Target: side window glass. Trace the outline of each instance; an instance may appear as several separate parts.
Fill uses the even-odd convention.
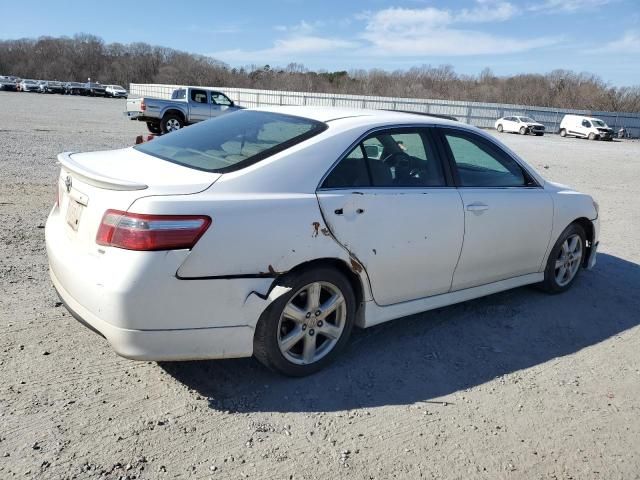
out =
[[[365,187],[370,186],[370,181],[362,145],[358,144],[350,153],[337,164],[325,180],[322,186],[324,188],[342,188]]]
[[[587,120],[583,120],[582,125],[583,126],[587,128],[590,128],[591,126],[590,122]]]
[[[227,106],[231,105],[231,103],[230,99],[223,94],[221,93],[216,92],[212,92],[211,95],[211,103],[214,104],[218,105]]]
[[[444,174],[440,161],[430,147],[426,147],[424,135],[420,130],[408,133],[403,132],[377,133],[375,137],[365,140],[365,149],[372,180],[372,186],[377,187],[435,187],[446,186]],[[373,145],[377,146],[379,153],[375,156],[369,156],[369,150],[373,150]]]
[[[462,186],[467,187],[511,187],[527,185],[527,179],[523,170],[511,157],[494,146],[489,144],[482,139],[467,134],[445,133],[445,138],[450,148],[456,164]]]
[[[192,101],[198,103],[204,103],[204,104],[208,103],[207,96],[207,92],[203,90],[199,90],[193,89],[192,88],[190,96]]]

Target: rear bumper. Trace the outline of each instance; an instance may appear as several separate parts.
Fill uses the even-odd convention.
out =
[[[114,248],[100,248],[96,245],[86,245],[76,240],[57,208],[53,208],[47,221],[45,235],[51,280],[61,299],[74,316],[106,338],[118,354],[128,358],[144,360],[172,360],[232,358],[252,356],[254,327],[267,304],[260,296],[267,292],[273,280],[268,278],[246,278],[183,280],[176,277],[177,270],[191,252],[184,250],[145,252],[136,252]]]
[[[61,300],[67,309],[78,321],[105,338],[119,355],[129,359],[161,361],[182,360],[235,358],[252,356],[254,328],[247,326],[201,328],[191,329],[140,330],[120,328],[105,321],[81,305],[63,286],[52,270],[50,270],[51,280]]]

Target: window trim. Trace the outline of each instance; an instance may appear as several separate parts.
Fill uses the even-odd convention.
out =
[[[538,181],[535,175],[515,157],[490,138],[483,136],[464,128],[460,128],[453,126],[441,126],[436,126],[439,142],[447,157],[449,166],[452,170],[455,186],[461,189],[542,189],[544,188]],[[474,139],[478,139],[486,144],[491,148],[496,149],[517,164],[533,185],[509,186],[468,186],[462,185],[460,178],[456,161],[449,145],[445,137],[447,131],[451,131],[455,133],[470,137]]]
[[[447,189],[456,188],[455,181],[449,166],[449,161],[438,144],[437,138],[434,129],[437,125],[430,123],[426,124],[410,124],[378,126],[366,131],[362,134],[353,142],[348,147],[327,170],[318,183],[315,192],[338,191],[350,190],[359,192],[363,190],[398,190],[407,189],[414,190],[437,189]],[[430,142],[433,148],[436,160],[440,163],[445,179],[445,185],[441,186],[422,186],[418,185],[408,186],[375,186],[371,185],[363,187],[324,187],[322,186],[327,178],[341,161],[346,158],[359,144],[364,151],[361,143],[374,133],[384,131],[394,131],[396,130],[421,130],[417,132],[422,138],[423,142]],[[368,162],[365,162],[369,176],[370,183],[373,183],[369,170]],[[363,151],[365,159],[367,159],[366,152]]]

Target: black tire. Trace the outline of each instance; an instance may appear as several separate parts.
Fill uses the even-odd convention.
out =
[[[544,133],[538,133],[535,135],[540,136],[544,136]]]
[[[254,337],[254,356],[267,367],[286,376],[300,377],[312,374],[326,367],[345,347],[349,338],[355,321],[356,309],[356,299],[352,288],[345,276],[335,269],[324,267],[305,270],[284,276],[277,284],[292,289],[278,298],[263,312],[257,324]],[[282,313],[289,302],[301,289],[315,282],[327,282],[339,290],[345,301],[346,317],[344,327],[341,334],[333,348],[317,361],[307,364],[297,364],[287,359],[282,353],[278,344],[278,330]],[[313,337],[313,326],[307,332]]]
[[[503,128],[502,124],[499,124],[497,127],[497,131],[501,133],[503,132]]]
[[[550,253],[544,273],[544,279],[540,286],[547,292],[554,294],[563,292],[570,288],[575,282],[584,264],[585,256],[587,254],[586,247],[586,235],[584,229],[576,223],[572,223],[562,232]],[[577,271],[567,284],[561,285],[556,278],[556,261],[559,261],[563,243],[570,237],[578,234],[581,244],[581,256],[578,261],[579,265]]]
[[[525,127],[521,127],[519,131],[520,134],[522,135],[526,135],[527,133],[527,128]]]
[[[596,140],[597,136],[596,134],[592,132],[588,135],[588,139],[592,141]]]
[[[160,134],[161,132],[160,124],[158,123],[150,122],[146,122],[147,127],[150,133],[156,134]]]
[[[176,114],[166,114],[162,119],[160,123],[161,132],[164,134],[171,132],[169,131],[174,131],[174,129],[169,129],[167,125],[169,123],[177,121],[179,126],[178,125],[178,129],[184,128],[184,121],[182,117]]]
[[[561,137],[566,137],[567,134],[566,129],[561,129],[560,132],[559,131]]]

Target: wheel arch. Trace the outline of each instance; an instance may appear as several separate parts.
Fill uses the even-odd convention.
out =
[[[581,226],[585,232],[586,238],[586,251],[582,262],[584,267],[587,265],[593,245],[595,233],[593,224],[588,218],[584,217],[579,217],[570,223],[569,225],[574,224]]]
[[[269,291],[279,284],[280,279],[288,275],[313,268],[326,267],[332,268],[343,274],[349,282],[354,292],[356,299],[356,311],[359,312],[365,300],[365,294],[363,282],[361,274],[362,270],[359,265],[356,267],[353,262],[350,266],[342,259],[334,257],[328,257],[324,258],[320,258],[307,261],[301,263],[288,270],[288,271],[278,275],[273,281]]]
[[[171,108],[169,108],[163,112],[161,119],[161,120],[165,118],[168,115],[178,115],[182,120],[182,121],[186,123],[186,117],[183,111],[179,110],[181,109]]]

